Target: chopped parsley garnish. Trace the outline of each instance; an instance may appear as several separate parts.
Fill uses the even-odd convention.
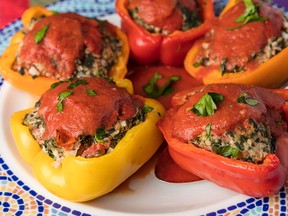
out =
[[[79,79],[80,80],[78,80],[74,83],[72,83],[66,88],[71,89],[72,89],[80,85],[86,85],[89,83],[87,81]]]
[[[230,30],[234,30],[242,27],[248,23],[254,21],[264,21],[268,19],[265,17],[260,17],[258,13],[258,9],[259,5],[254,5],[253,0],[243,0],[243,1],[245,5],[245,10],[243,14],[238,17],[234,22],[241,23],[240,25],[232,28],[227,29]]]
[[[104,138],[108,137],[107,136],[107,134],[104,128],[98,128],[95,133],[94,135],[96,142],[101,143],[105,142],[104,141]]]
[[[34,36],[35,43],[38,44],[42,41],[46,34],[49,27],[49,24],[46,25],[39,30]]]
[[[86,93],[91,96],[96,96],[97,95],[95,91],[91,89],[85,89]]]
[[[239,154],[239,150],[230,146],[223,146],[219,147],[213,146],[213,151],[216,153],[225,157],[230,157],[234,158]]]
[[[211,134],[211,127],[212,123],[210,123],[205,127],[206,135],[209,137]]]
[[[58,95],[58,99],[59,101],[56,106],[58,112],[64,111],[63,110],[63,100],[73,94],[71,93],[73,92],[65,91],[67,92],[62,92]]]
[[[237,101],[238,103],[242,103],[247,104],[251,106],[255,106],[259,104],[259,101],[253,98],[249,98],[247,93],[243,93],[238,97]]]
[[[53,83],[50,87],[52,89],[56,88],[56,87],[64,82],[65,81],[61,81]]]
[[[150,112],[154,110],[154,108],[149,106],[150,105],[144,104],[143,108],[142,109],[145,114]]]
[[[194,68],[197,68],[201,66],[201,63],[199,62],[194,62],[193,65]]]
[[[24,75],[25,73],[25,69],[22,67],[21,66],[19,71],[18,71],[20,75]]]
[[[164,95],[168,95],[174,91],[174,90],[171,86],[173,83],[181,79],[180,78],[180,77],[175,75],[168,78],[167,82],[161,87],[160,88],[157,84],[157,81],[162,78],[162,75],[160,73],[156,72],[152,78],[151,78],[147,84],[142,87],[143,91],[150,97],[153,98],[157,98]]]
[[[113,77],[111,77],[107,78],[107,79],[109,83],[116,84],[116,82],[115,82]]]
[[[204,94],[201,98],[193,107],[190,111],[192,111],[198,116],[209,116],[214,114],[216,109],[217,109],[216,103],[222,102],[224,99],[224,97],[220,94],[212,92],[207,92],[209,93]]]

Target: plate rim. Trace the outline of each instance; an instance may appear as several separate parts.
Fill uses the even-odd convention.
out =
[[[21,180],[18,175],[14,174],[13,169],[14,168],[10,169],[14,165],[12,163],[6,162],[10,160],[3,155],[6,155],[2,153],[2,149],[0,149],[0,171],[2,171],[1,168],[5,171],[9,170],[9,174],[7,174],[7,176],[12,178],[12,180],[17,178]],[[239,203],[234,203],[234,201],[232,202],[235,204],[227,205],[219,210],[219,207],[216,208],[217,204],[214,206],[213,211],[206,211],[205,214],[222,213],[230,213],[226,211],[229,207],[233,208],[233,206],[237,206]],[[8,88],[12,88],[9,83],[8,83],[1,78],[3,80],[0,84],[0,97],[5,96],[4,93],[10,89]],[[54,195],[49,192],[51,194],[48,196],[49,200],[51,195],[51,199],[58,201],[51,204],[47,203],[46,204],[51,206],[56,203],[57,204],[63,207],[67,205],[61,205],[64,201],[64,204],[67,202],[67,201],[62,199]],[[240,203],[244,202],[251,199],[247,204],[255,202],[258,200],[262,200],[257,198],[249,197],[242,195],[246,198],[243,201],[242,198]],[[128,213],[124,213],[114,212],[114,214],[110,211],[105,211],[101,212],[95,212],[98,214],[105,214],[109,213],[109,215],[114,215],[125,214],[125,215]],[[21,18],[17,19],[0,30],[0,32],[5,29],[9,26],[13,25],[17,25],[20,20],[20,19]],[[69,2],[66,0],[59,0],[61,1],[52,4],[47,7],[52,9],[60,3]],[[36,196],[35,198],[44,203],[46,199],[41,198]],[[68,201],[68,205],[66,206],[71,206],[76,204],[75,203],[71,202]],[[93,212],[88,211],[87,214],[95,214],[94,210]],[[69,208],[74,211],[75,211],[75,215],[77,213],[78,209],[73,210],[69,207],[67,208]],[[0,136],[1,138],[2,136],[2,131],[1,129]],[[34,194],[34,190],[30,190],[32,191],[32,196]],[[109,0],[111,1],[106,1],[112,3],[113,1],[114,0]],[[98,0],[97,0],[94,2],[102,2]],[[1,125],[3,124],[4,127],[4,124],[1,120]],[[3,106],[1,102],[0,107],[2,107]],[[39,194],[35,189],[35,193]],[[285,186],[284,189],[282,187],[281,191],[285,189]],[[191,214],[191,211],[186,213]],[[18,184],[18,186],[22,187],[24,186],[22,186]],[[0,108],[1,112],[3,108]],[[247,209],[246,214],[247,212],[250,213]],[[64,211],[63,211],[63,213],[68,213]],[[176,214],[174,213],[170,213],[174,215]],[[182,215],[185,213],[179,213]],[[169,214],[164,213],[168,216]],[[150,215],[154,215],[149,213],[148,213]],[[111,15],[115,15],[115,12],[114,14]],[[46,194],[45,193],[45,197],[43,196],[45,198]],[[200,213],[203,214],[203,212]],[[0,43],[1,45],[1,40]],[[87,213],[82,213],[85,214]],[[160,214],[155,214],[158,215]]]

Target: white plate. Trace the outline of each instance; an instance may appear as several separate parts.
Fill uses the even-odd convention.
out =
[[[268,198],[258,199],[245,196],[217,186],[207,181],[201,181],[192,183],[174,184],[160,181],[155,177],[153,167],[155,160],[150,161],[138,172],[130,178],[114,191],[102,197],[86,203],[74,203],[58,198],[46,190],[33,176],[30,166],[22,160],[13,141],[9,126],[10,115],[16,111],[34,106],[34,103],[39,99],[12,87],[9,83],[3,82],[0,93],[0,114],[1,118],[0,127],[0,212],[10,210],[3,204],[9,200],[16,199],[16,208],[14,205],[14,210],[29,215],[36,211],[47,214],[62,215],[84,215],[88,214],[95,215],[152,215],[204,215],[202,214],[213,215],[230,214],[235,215],[239,213],[244,214],[259,214],[273,212],[274,208],[279,212],[286,212],[284,208],[287,202],[287,196],[284,188],[280,191],[278,195]],[[84,15],[90,16],[96,13],[100,16],[112,14],[106,18],[119,26],[119,17],[113,13],[113,1],[99,1],[94,5],[92,0],[84,1],[60,1],[59,3],[49,6],[50,9],[61,11],[75,11]],[[13,35],[21,26],[18,20],[5,28],[0,36],[0,48],[5,47],[8,42],[9,35]],[[19,200],[26,200],[29,198],[30,203],[23,208]],[[12,197],[15,193],[19,198]],[[224,0],[218,2],[220,6]],[[12,191],[10,184],[14,185]],[[36,210],[32,209],[36,206]]]
[[[1,154],[11,169],[29,188],[33,188],[38,194],[41,194],[47,198],[70,208],[75,209],[92,214],[109,213],[109,215],[116,215],[132,213],[150,214],[177,214],[182,215],[201,214],[215,211],[241,201],[245,201],[248,197],[233,192],[217,186],[207,181],[202,181],[191,183],[176,184],[168,183],[159,180],[154,176],[153,159],[131,178],[114,191],[109,194],[102,197],[86,203],[74,203],[63,200],[53,195],[40,185],[33,175],[30,166],[23,161],[19,154],[16,146],[11,135],[9,123],[10,116],[16,111],[32,107],[39,98],[33,97],[26,93],[16,89],[6,82],[1,86],[0,99],[0,114],[2,118],[0,125]]]

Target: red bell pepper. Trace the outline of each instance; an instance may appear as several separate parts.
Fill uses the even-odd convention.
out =
[[[127,34],[129,42],[131,54],[131,58],[142,64],[149,64],[154,63],[159,61],[166,65],[175,66],[182,66],[185,57],[188,51],[191,47],[194,42],[194,40],[204,35],[211,27],[215,17],[213,9],[213,0],[197,0],[201,8],[202,24],[199,26],[186,31],[175,31],[170,34],[166,35],[148,32],[142,27],[135,23],[131,18],[127,9],[127,6],[130,0],[116,0],[116,10],[122,19],[121,20],[121,27],[123,31]]]
[[[172,127],[171,122],[175,113],[171,108],[166,113],[162,121],[158,123],[158,126],[162,132],[166,141],[167,140],[169,152],[172,158],[181,168],[202,178],[210,181],[220,186],[249,196],[258,197],[266,197],[277,193],[284,185],[288,179],[288,136],[286,132],[276,138],[276,149],[275,153],[268,153],[266,157],[262,163],[258,164],[225,157],[210,151],[197,147],[193,144],[189,144],[181,139],[175,136],[175,127],[177,126]],[[288,90],[284,89],[276,90],[273,92],[284,98],[286,101],[282,106],[282,110],[284,113],[283,121],[287,123],[288,121]],[[181,98],[181,94],[174,97],[174,109],[179,110],[179,105],[181,107],[184,102],[187,90]],[[229,113],[224,114],[229,116]],[[200,118],[207,118],[207,116],[203,117]]]

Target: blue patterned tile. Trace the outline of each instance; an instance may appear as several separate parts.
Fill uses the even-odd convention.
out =
[[[74,215],[77,216],[91,216],[91,215],[62,205],[51,200],[33,190],[22,181],[9,168],[0,155],[0,171],[5,174],[0,174],[0,180],[2,185],[7,185],[10,183],[15,183],[13,189],[19,190],[18,194],[6,191],[4,192],[0,191],[0,211],[5,213],[10,211],[11,204],[2,198],[8,198],[8,201],[16,203],[18,208],[14,215],[29,215],[29,211],[25,205],[27,203],[27,197],[23,198],[21,194],[25,193],[30,195],[30,203],[32,200],[34,204],[37,207],[38,215],[43,215],[47,211],[53,215],[60,216]],[[257,214],[265,216],[265,215],[269,216],[269,209],[274,209],[277,204],[280,216],[287,215],[287,196],[285,190],[287,186],[283,187],[277,196],[279,197],[279,202],[274,202],[273,197],[267,197],[259,199],[253,198],[248,198],[248,199],[230,206],[227,206],[214,212],[207,213],[206,216],[214,216],[226,214],[237,215],[232,213],[238,211],[243,215],[250,215]],[[58,2],[48,6],[49,9],[61,12],[64,11],[76,11],[85,16],[92,17],[103,17],[103,16],[115,13],[114,4],[114,0],[88,0],[84,1],[76,0],[61,0]],[[19,19],[11,23],[11,24],[0,30],[0,55],[9,44],[9,40],[13,34],[21,29],[22,25]],[[218,15],[225,4],[225,0],[215,0],[214,4],[216,12]],[[3,83],[3,79],[0,75],[0,87]]]

